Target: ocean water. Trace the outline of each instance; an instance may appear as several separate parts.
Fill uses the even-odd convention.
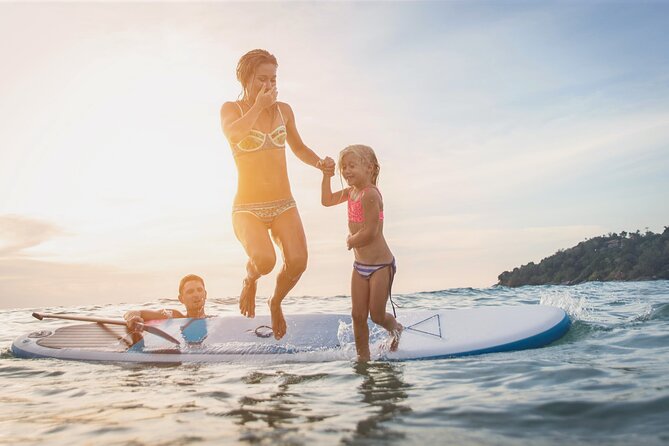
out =
[[[0,444],[180,445],[185,444],[309,445],[333,444],[354,445],[579,445],[669,444],[669,281],[589,283],[576,286],[539,286],[518,288],[454,289],[397,296],[398,311],[526,304],[550,304],[568,311],[574,323],[565,338],[540,349],[459,358],[391,363],[376,360],[366,364],[356,364],[352,348],[349,355],[325,355],[316,362],[261,362],[177,365],[131,365],[14,358],[9,349],[17,334],[69,324],[64,321],[38,321],[30,316],[32,311],[66,312],[116,318],[135,305],[35,308],[0,311],[3,323],[0,329]],[[287,298],[285,313],[348,313],[349,301],[347,296]],[[208,299],[209,314],[233,314],[237,308],[235,299]],[[174,306],[174,302],[160,301],[146,307]]]

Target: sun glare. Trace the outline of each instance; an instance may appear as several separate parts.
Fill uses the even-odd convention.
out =
[[[62,235],[31,249],[30,254],[56,260],[101,262],[112,261],[127,265],[132,258],[153,258],[153,263],[170,262],[164,257],[143,255],[140,250],[166,251],[159,246],[175,243],[207,243],[205,239],[226,234],[219,220],[228,216],[234,193],[236,175],[231,155],[220,129],[218,114],[221,96],[236,94],[237,85],[223,85],[219,73],[188,63],[186,50],[178,57],[167,57],[172,53],[158,47],[132,47],[132,39],[114,39],[100,35],[98,45],[91,41],[66,48],[67,59],[78,61],[75,66],[66,66],[51,57],[50,100],[34,110],[30,123],[44,123],[38,128],[17,128],[16,132],[39,133],[38,143],[30,145],[16,160],[16,176],[8,203],[13,213],[52,222],[62,230]],[[191,36],[172,33],[167,38],[170,47],[195,48]],[[141,40],[152,36],[137,36]]]

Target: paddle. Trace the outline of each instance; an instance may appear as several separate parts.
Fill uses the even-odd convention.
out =
[[[126,322],[121,320],[109,319],[95,317],[81,316],[63,315],[44,313],[39,313],[35,312],[31,315],[39,320],[43,320],[43,318],[49,318],[71,320],[77,321],[94,322],[102,324],[107,324],[127,326]],[[169,334],[153,326],[141,324],[136,324],[141,327],[141,329],[178,345],[181,345],[180,341],[176,339]]]

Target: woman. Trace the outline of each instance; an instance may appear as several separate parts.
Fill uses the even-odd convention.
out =
[[[255,317],[255,305],[256,283],[260,276],[268,274],[277,262],[272,240],[280,248],[284,262],[283,268],[277,277],[274,293],[268,301],[275,339],[281,339],[286,334],[286,324],[281,307],[282,300],[295,285],[306,268],[307,260],[307,247],[303,226],[291,192],[286,165],[285,147],[286,141],[295,155],[305,163],[325,171],[334,172],[334,162],[331,158],[321,159],[303,143],[296,126],[293,111],[288,104],[277,101],[276,76],[278,64],[275,57],[265,50],[255,49],[240,58],[237,68],[237,77],[243,88],[242,100],[224,103],[221,109],[221,122],[224,133],[230,144],[238,172],[238,189],[233,203],[232,220],[235,233],[247,253],[246,277],[243,282],[239,305],[242,314],[248,317]]]

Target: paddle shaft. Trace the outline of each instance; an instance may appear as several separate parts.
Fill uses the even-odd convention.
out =
[[[41,313],[33,312],[32,316],[40,320],[45,318],[49,318],[69,320],[89,322],[94,322],[104,324],[127,326],[126,321],[94,317],[84,316],[65,315],[45,313]],[[142,324],[137,325],[141,325],[142,329],[148,332],[163,338],[173,343],[180,344],[180,341],[176,339],[167,333],[155,327],[149,326]]]
[[[106,324],[119,325],[126,326],[127,324],[125,321],[95,317],[81,316],[64,315],[45,313],[41,313],[33,312],[32,316],[40,320],[44,318],[49,318],[70,320],[79,321],[92,322],[96,322]]]

